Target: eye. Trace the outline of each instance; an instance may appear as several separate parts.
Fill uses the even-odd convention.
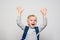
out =
[[[33,20],[36,21],[38,20]]]
[[[32,19],[31,21],[33,21]]]

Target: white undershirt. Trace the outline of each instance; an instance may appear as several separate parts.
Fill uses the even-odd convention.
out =
[[[28,32],[27,33],[26,39],[24,40],[37,40],[37,38],[36,34],[35,29],[29,28]]]

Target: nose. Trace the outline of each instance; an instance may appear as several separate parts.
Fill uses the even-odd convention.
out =
[[[35,21],[32,22],[35,23]]]

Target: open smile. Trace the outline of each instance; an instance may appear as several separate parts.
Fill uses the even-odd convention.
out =
[[[36,24],[30,24],[34,26]]]

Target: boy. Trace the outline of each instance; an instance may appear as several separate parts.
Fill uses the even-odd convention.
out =
[[[24,26],[21,22],[21,15],[23,11],[24,10],[20,7],[17,7],[18,13],[17,24],[23,31],[24,29],[24,32],[22,36],[21,40],[40,40],[39,36],[40,38],[40,35],[36,35],[43,30],[47,25],[46,12],[47,11],[46,8],[42,8],[41,11],[41,12],[43,16],[43,24],[39,26],[36,26],[37,22],[37,17],[34,15],[29,15],[27,19],[27,22],[28,26]]]

